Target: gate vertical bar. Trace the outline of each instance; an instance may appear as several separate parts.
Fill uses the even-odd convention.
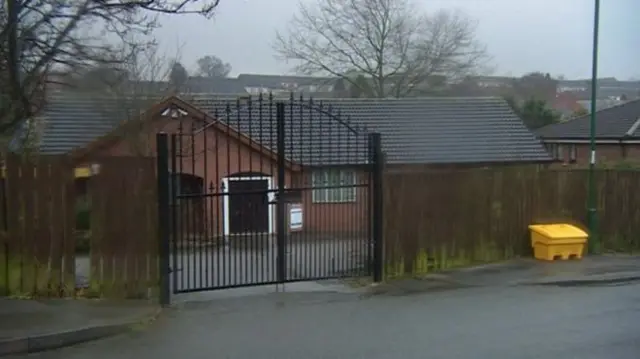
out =
[[[277,246],[277,278],[278,282],[284,282],[286,279],[286,270],[285,266],[286,262],[285,237],[286,226],[285,215],[286,215],[285,188],[286,183],[285,178],[285,167],[286,163],[285,152],[285,104],[282,102],[277,102],[276,107],[277,143],[277,205],[276,224]]]
[[[173,293],[177,293],[180,288],[178,282],[178,241],[177,200],[176,196],[178,187],[177,178],[177,135],[172,133],[171,138],[170,160],[171,158],[170,177],[170,195],[169,199],[170,209],[170,217],[171,215],[170,223],[171,229],[170,234],[170,238],[172,245],[172,251],[173,253],[171,266]]]
[[[381,137],[380,133],[371,133],[369,136],[369,150],[372,174],[371,178],[372,182],[372,198],[370,199],[373,203],[373,207],[371,213],[371,230],[372,234],[371,239],[373,243],[373,282],[381,282],[383,279],[383,268],[384,264],[383,253],[383,186],[382,182],[383,176],[383,164],[384,158],[381,146]]]
[[[159,294],[159,301],[161,306],[166,306],[170,305],[170,282],[169,278],[170,266],[170,256],[169,243],[170,237],[169,218],[170,214],[169,203],[169,159],[168,138],[166,133],[158,133],[156,137],[157,161],[157,179],[158,201],[158,220],[159,254],[158,267],[160,289]]]

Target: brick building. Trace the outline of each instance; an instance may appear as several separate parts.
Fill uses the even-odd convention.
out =
[[[606,164],[624,162],[640,162],[640,100],[634,100],[596,112],[596,164]],[[536,135],[540,138],[554,159],[565,164],[585,165],[589,163],[590,153],[590,116],[586,115],[569,121],[546,126],[535,131]]]

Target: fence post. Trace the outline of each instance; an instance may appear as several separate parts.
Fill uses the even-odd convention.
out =
[[[170,239],[169,216],[169,159],[168,138],[166,133],[158,133],[156,136],[156,156],[157,162],[156,166],[157,174],[158,204],[158,220],[159,258],[158,262],[159,284],[159,301],[161,306],[166,306],[170,305],[170,283],[169,279],[170,269],[170,256],[169,243]]]
[[[371,215],[371,219],[373,248],[373,282],[381,282],[383,278],[384,259],[383,256],[384,252],[383,233],[383,186],[382,182],[383,178],[384,156],[381,146],[381,137],[380,133],[371,133],[369,136],[369,148],[372,176],[372,198],[373,206]]]

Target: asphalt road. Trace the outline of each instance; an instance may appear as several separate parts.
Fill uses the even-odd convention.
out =
[[[560,359],[637,359],[640,355],[640,284],[623,286],[558,288],[554,287],[486,287],[402,296],[376,296],[365,299],[346,293],[282,293],[268,295],[230,298],[185,305],[170,311],[145,331],[62,350],[29,355],[31,359],[91,359],[260,358],[390,358],[423,358]]]

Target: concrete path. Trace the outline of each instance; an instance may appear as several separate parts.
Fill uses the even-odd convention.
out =
[[[640,277],[640,256],[618,255],[602,255],[600,256],[589,256],[579,260],[555,261],[540,261],[528,258],[520,259],[457,270],[442,274],[458,281],[471,285],[507,284],[512,285],[539,284],[567,284],[571,282],[578,284],[582,282],[615,280],[616,279]]]
[[[147,302],[137,301],[124,301],[120,302],[87,300],[27,300],[0,298],[0,355],[31,352],[55,348],[122,333],[131,329],[154,318],[160,312],[157,307]]]
[[[30,359],[131,359],[148,358],[161,359],[190,358],[194,359],[225,358],[358,358],[475,359],[479,358],[542,359],[636,359],[640,350],[640,335],[637,328],[640,318],[640,285],[629,284],[624,286],[601,287],[491,286],[398,296],[377,296],[366,298],[354,293],[290,293],[227,298],[197,303],[188,303],[164,315],[149,330],[59,350],[29,355]]]

